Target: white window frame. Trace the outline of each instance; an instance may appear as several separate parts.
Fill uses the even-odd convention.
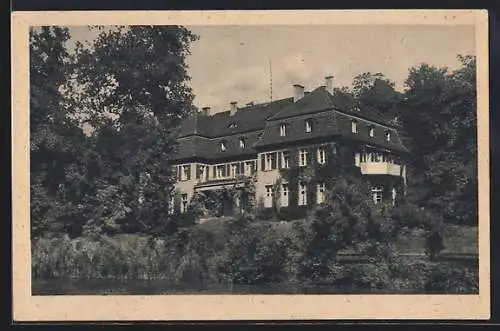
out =
[[[239,141],[239,145],[241,149],[244,149],[245,147],[245,140],[244,138],[240,138]]]
[[[307,166],[308,150],[306,149],[301,149],[299,152],[299,166],[303,167]]]
[[[352,120],[351,123],[351,129],[352,133],[358,133],[358,128],[357,124],[358,124],[356,120]]]
[[[272,154],[274,153],[266,153],[265,156],[265,169],[263,170],[271,170],[272,168]]]
[[[203,165],[198,166],[200,167],[199,178],[201,180],[205,180],[206,172],[206,167],[207,166]]]
[[[387,142],[388,140],[388,143],[391,139],[391,133],[390,131],[386,131],[385,136]]]
[[[286,124],[282,123],[281,125],[280,123],[280,136],[282,137],[286,136]]]
[[[244,173],[244,175],[250,175],[252,174],[253,162],[251,161],[247,161],[249,162],[245,162]]]
[[[326,151],[325,147],[321,146],[322,147],[318,147],[317,154],[317,159],[319,164],[325,164],[326,162]]]
[[[282,169],[288,169],[290,166],[290,152],[288,151],[282,151],[281,156],[282,160],[281,165]]]
[[[231,164],[230,167],[230,171],[231,171],[230,175],[232,178],[236,177],[236,171],[239,165],[237,164]]]
[[[271,185],[266,185],[265,188],[265,192],[264,207],[266,208],[270,208],[272,207],[273,199],[273,186]]]
[[[393,186],[392,189],[391,194],[392,192],[392,204],[394,207],[397,197],[397,190],[395,186]]]
[[[369,128],[369,135],[370,137],[374,137],[374,128],[375,127],[371,126]]]
[[[354,161],[355,165],[355,166],[360,167],[361,160],[361,156],[359,152],[356,152],[354,156],[355,162]]]
[[[182,165],[181,168],[181,181],[187,181],[190,174],[189,175],[190,170],[190,166],[188,165]]]
[[[299,183],[298,205],[301,206],[306,206],[307,204],[307,187],[306,183],[300,182],[302,183]]]
[[[217,165],[216,168],[216,179],[226,178],[223,175],[224,170],[225,172],[224,168],[226,167],[225,163],[224,165]]]
[[[226,142],[222,141],[224,142],[221,142],[220,146],[220,150],[223,152],[225,152],[227,149]]]
[[[317,186],[317,204],[323,204],[325,201],[325,184],[323,183],[318,183]]]
[[[308,133],[312,132],[312,121],[310,120],[306,120],[305,123],[305,132]]]
[[[288,207],[289,205],[289,189],[288,184],[284,183],[281,187],[281,196],[280,203],[281,207]]]
[[[186,213],[188,208],[188,195],[186,194],[182,194],[181,197],[181,213]]]
[[[372,187],[371,191],[372,195],[372,197],[374,204],[377,204],[382,202],[382,194],[383,190],[382,187],[376,186],[378,187]]]

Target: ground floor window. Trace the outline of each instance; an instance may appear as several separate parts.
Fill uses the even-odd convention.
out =
[[[307,205],[307,187],[305,183],[304,182],[300,182],[302,183],[299,183],[299,194],[298,198],[299,198],[298,204],[299,206],[303,206]]]
[[[183,213],[187,212],[188,204],[188,195],[186,194],[182,194],[181,205],[181,213]]]
[[[373,201],[375,204],[379,204],[382,200],[382,188],[380,187],[373,187],[371,191],[372,193],[372,197]]]
[[[289,189],[287,184],[282,184],[281,197],[281,207],[287,207],[289,204]]]
[[[267,185],[265,188],[266,191],[264,203],[264,207],[268,208],[272,207],[273,193],[273,189],[272,185]]]
[[[325,202],[325,184],[323,183],[318,183],[317,186],[317,204],[321,204]]]

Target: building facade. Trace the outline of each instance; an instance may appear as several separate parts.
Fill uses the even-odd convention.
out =
[[[177,176],[175,190],[180,212],[185,212],[195,192],[206,192],[228,188],[237,189],[244,186],[249,179],[253,180],[255,189],[255,200],[265,208],[286,208],[290,206],[309,206],[323,201],[325,197],[325,182],[297,180],[291,184],[284,174],[288,169],[326,166],[333,157],[342,164],[351,166],[370,182],[374,204],[389,198],[393,203],[402,192],[406,184],[406,162],[409,152],[402,143],[399,132],[388,119],[369,106],[355,104],[333,94],[333,76],[325,77],[325,84],[307,93],[302,85],[293,85],[293,97],[259,104],[250,103],[240,108],[235,101],[230,104],[229,110],[211,114],[209,107],[189,117],[182,123],[178,137],[178,150],[174,160],[174,169]],[[228,204],[227,213],[242,203],[233,197]]]

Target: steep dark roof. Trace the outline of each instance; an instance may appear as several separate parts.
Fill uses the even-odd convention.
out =
[[[319,87],[307,94],[296,102],[292,103],[286,107],[285,107],[275,115],[268,119],[271,120],[276,120],[283,119],[291,117],[303,115],[327,109],[332,107],[332,97],[330,93],[326,91],[325,87]]]
[[[284,107],[293,103],[293,98],[283,99],[239,108],[233,116],[230,116],[230,111],[219,112],[209,116],[197,113],[192,115],[183,121],[180,128],[179,137],[183,137],[191,135],[199,135],[212,138],[241,133],[249,131],[260,130],[264,128],[266,124],[266,120],[271,116],[279,112]]]
[[[183,122],[180,129],[179,150],[175,159],[201,158],[213,160],[229,158],[241,157],[257,153],[257,149],[298,141],[321,138],[337,135],[381,147],[404,152],[408,152],[402,141],[398,132],[382,114],[367,105],[355,105],[354,101],[339,94],[332,95],[322,86],[312,91],[296,102],[291,98],[239,108],[233,116],[227,111],[217,113],[210,116],[199,114],[192,115]],[[305,119],[312,120],[313,130],[309,134],[305,130]],[[358,121],[358,133],[351,133],[351,126],[352,120]],[[280,136],[280,124],[287,124],[287,133],[285,137]],[[245,148],[241,149],[239,145],[239,137],[245,137]],[[385,140],[385,133],[388,129],[391,133],[390,141]],[[374,137],[370,137],[368,133],[372,125],[375,131]],[[226,151],[221,151],[220,145],[223,140],[227,146]]]

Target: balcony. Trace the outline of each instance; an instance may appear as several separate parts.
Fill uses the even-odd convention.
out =
[[[385,162],[360,162],[360,168],[362,175],[384,175],[399,176],[403,176],[403,174],[401,166],[393,163]]]

